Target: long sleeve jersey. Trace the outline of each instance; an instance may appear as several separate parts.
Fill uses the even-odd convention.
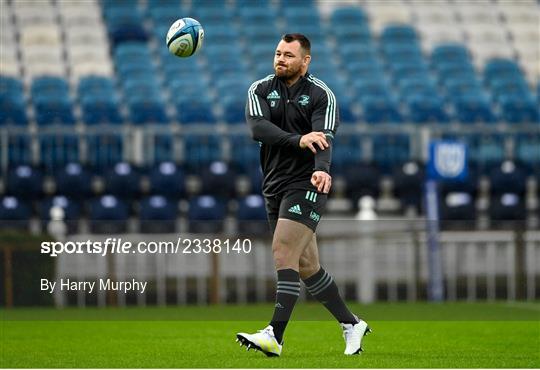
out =
[[[332,141],[339,123],[338,108],[334,94],[325,83],[306,72],[293,86],[288,87],[283,80],[274,75],[270,75],[253,83],[249,89],[246,107],[246,118],[253,139],[261,143],[260,154],[261,165],[263,173],[263,195],[268,196],[276,195],[290,189],[302,189],[312,190],[311,180],[312,173],[317,170],[329,172],[330,168],[332,152]],[[301,136],[314,131],[323,132],[326,136],[329,147],[322,151],[316,144],[317,153],[313,154],[309,148],[301,149],[299,143]]]

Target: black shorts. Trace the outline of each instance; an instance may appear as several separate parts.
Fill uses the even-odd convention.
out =
[[[299,222],[307,226],[315,232],[325,207],[328,195],[309,190],[304,190],[292,189],[275,196],[265,197],[265,205],[272,234],[274,233],[277,223],[278,218],[283,218]]]

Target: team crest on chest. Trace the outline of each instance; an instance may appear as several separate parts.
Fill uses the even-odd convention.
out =
[[[299,98],[298,103],[303,106],[306,106],[309,102],[310,97],[307,95],[301,95]]]

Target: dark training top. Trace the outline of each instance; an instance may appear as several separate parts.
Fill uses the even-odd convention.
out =
[[[312,190],[311,177],[314,171],[318,170],[329,172],[332,153],[332,141],[339,123],[337,102],[333,93],[322,81],[307,73],[289,88],[284,81],[273,74],[253,83],[248,92],[248,97],[246,105],[246,117],[253,139],[261,143],[260,155],[262,170],[264,175],[263,186],[263,196],[273,196],[290,189]],[[322,151],[315,143],[317,154],[313,154],[309,148],[301,149],[299,143],[301,136],[315,131],[322,132],[326,135],[329,147]]]

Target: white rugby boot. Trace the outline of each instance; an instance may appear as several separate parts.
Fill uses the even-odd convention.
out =
[[[371,330],[366,322],[360,319],[359,318],[358,323],[354,324],[339,324],[341,325],[346,346],[344,353],[346,355],[352,355],[359,354],[363,351],[362,344],[363,337],[369,333],[371,333]]]
[[[282,349],[282,345],[278,343],[275,337],[272,326],[268,325],[267,327],[262,330],[257,331],[257,333],[253,334],[241,333],[237,333],[237,337],[236,342],[240,342],[240,346],[245,345],[248,351],[251,349],[259,350],[267,356],[271,357],[276,356],[280,356]]]

